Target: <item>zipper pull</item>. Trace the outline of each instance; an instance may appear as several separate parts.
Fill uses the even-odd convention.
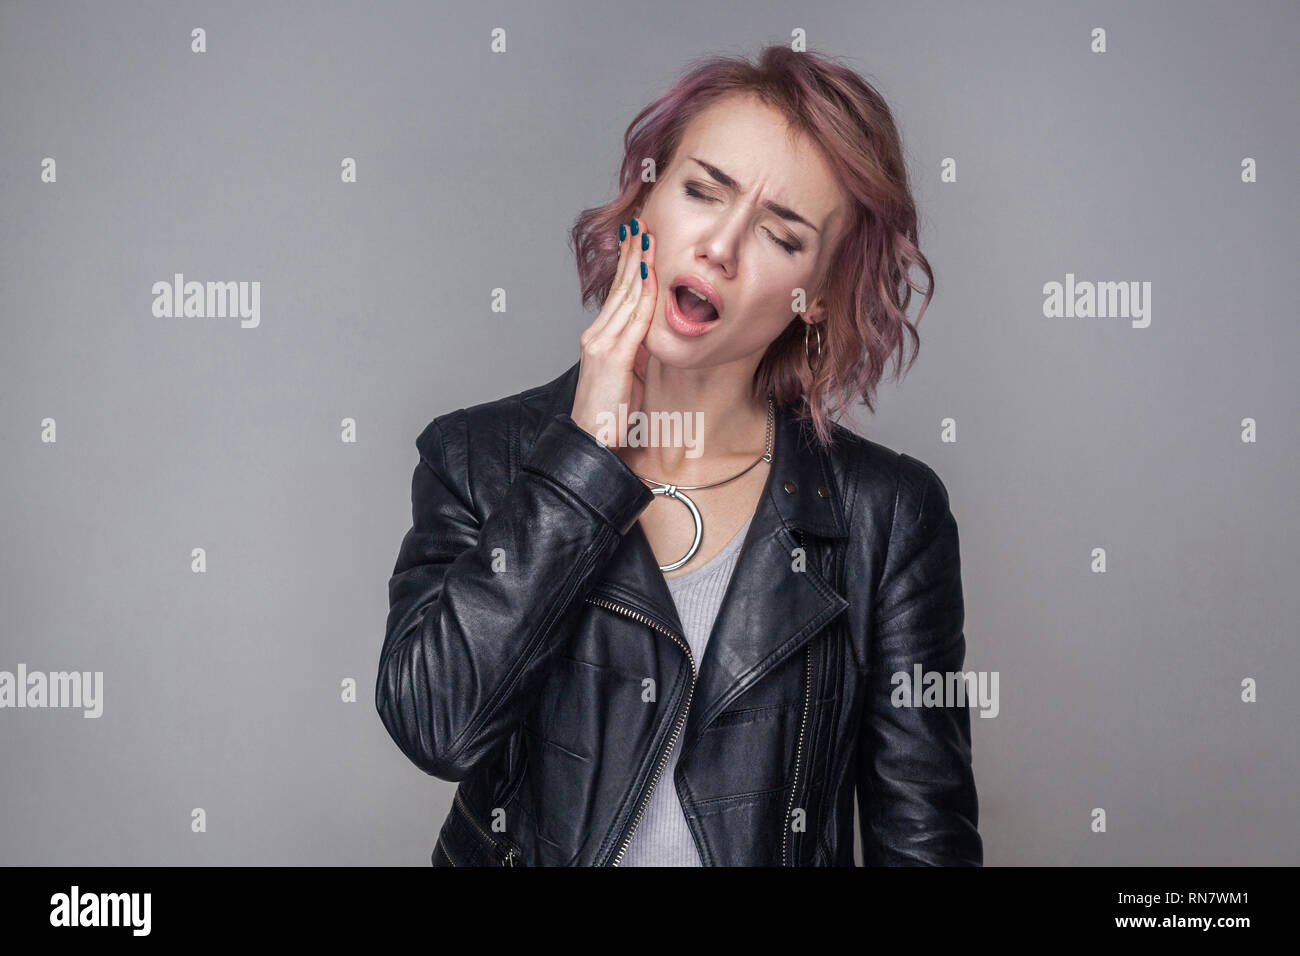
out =
[[[513,848],[508,848],[505,860],[503,861],[502,866],[507,866],[514,867],[515,865],[514,860],[515,852]]]

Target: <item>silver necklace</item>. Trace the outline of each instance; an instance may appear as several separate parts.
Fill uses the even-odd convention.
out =
[[[765,452],[744,470],[726,479],[708,484],[693,486],[682,486],[665,483],[650,479],[633,472],[640,479],[654,485],[652,492],[681,502],[690,511],[695,527],[694,541],[685,556],[675,562],[660,567],[661,572],[668,572],[681,567],[690,561],[697,552],[702,541],[703,531],[703,523],[701,515],[696,505],[683,491],[688,490],[700,490],[715,487],[732,481],[742,476],[763,461],[772,462],[773,430],[775,411],[773,398],[770,392],[767,397],[768,411]]]

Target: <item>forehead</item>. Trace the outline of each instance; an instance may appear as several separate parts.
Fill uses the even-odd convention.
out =
[[[674,159],[683,174],[705,175],[705,171],[692,157],[700,158],[738,181],[753,201],[773,200],[793,209],[813,223],[824,236],[832,224],[843,219],[850,201],[823,155],[806,136],[791,129],[782,113],[751,96],[730,96],[713,103],[690,121],[683,134]]]

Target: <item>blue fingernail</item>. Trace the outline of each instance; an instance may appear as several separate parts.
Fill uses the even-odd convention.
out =
[[[631,231],[632,235],[636,235],[639,229],[639,225],[637,220],[634,216],[631,219]]]
[[[625,224],[620,223],[619,230],[619,239],[620,243],[627,238],[627,228]]]
[[[642,233],[642,240],[641,247],[643,251],[648,250],[649,246],[649,240],[648,233]]]
[[[647,265],[643,260],[640,264],[641,270],[641,278],[644,280],[648,278]]]

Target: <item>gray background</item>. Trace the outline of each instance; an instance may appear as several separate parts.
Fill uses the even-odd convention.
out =
[[[1000,672],[1000,716],[971,719],[987,864],[1294,864],[1300,861],[1297,809],[1297,466],[1295,261],[1299,7],[1294,3],[702,3],[608,4],[5,3],[0,9],[0,273],[4,344],[0,351],[0,669],[104,670],[104,717],[65,710],[0,710],[0,861],[9,864],[425,864],[454,789],[407,763],[374,713],[373,687],[387,606],[386,583],[409,518],[415,435],[436,415],[548,381],[574,361],[585,325],[566,231],[580,210],[611,198],[625,125],[697,54],[748,53],[805,28],[811,50],[844,57],[885,95],[901,124],[939,294],[921,323],[922,356],[902,387],[882,386],[880,414],[858,413],[859,431],[934,466],[946,483],[961,531],[969,668]],[[242,330],[237,319],[153,318],[151,285],[180,271],[190,279],[262,282],[261,327]],[[1043,318],[1043,283],[1078,279],[1151,281],[1153,321]],[[1242,677],[1259,680],[1259,703],[1239,702]],[[1092,27],[1107,28],[1109,53],[1089,52]],[[340,161],[358,159],[359,183],[340,184]],[[208,53],[189,53],[192,27],[207,29]],[[358,420],[358,444],[340,442],[341,418]],[[1107,809],[1108,833],[1090,833],[1091,808]],[[508,53],[489,53],[489,32],[506,28]],[[58,160],[58,184],[39,181],[44,156]],[[1239,181],[1244,156],[1258,161],[1259,183]],[[44,417],[58,420],[58,444],[39,441]],[[494,287],[508,289],[508,313],[488,309]],[[943,158],[958,160],[958,182],[938,181]],[[207,548],[208,573],[190,572],[194,546]],[[1246,416],[1259,421],[1258,444],[1239,440]],[[190,832],[191,808],[207,810],[207,833]],[[357,680],[358,702],[340,702],[340,680]],[[958,442],[939,440],[944,417],[958,419]],[[1096,546],[1108,549],[1107,574],[1088,568]]]

